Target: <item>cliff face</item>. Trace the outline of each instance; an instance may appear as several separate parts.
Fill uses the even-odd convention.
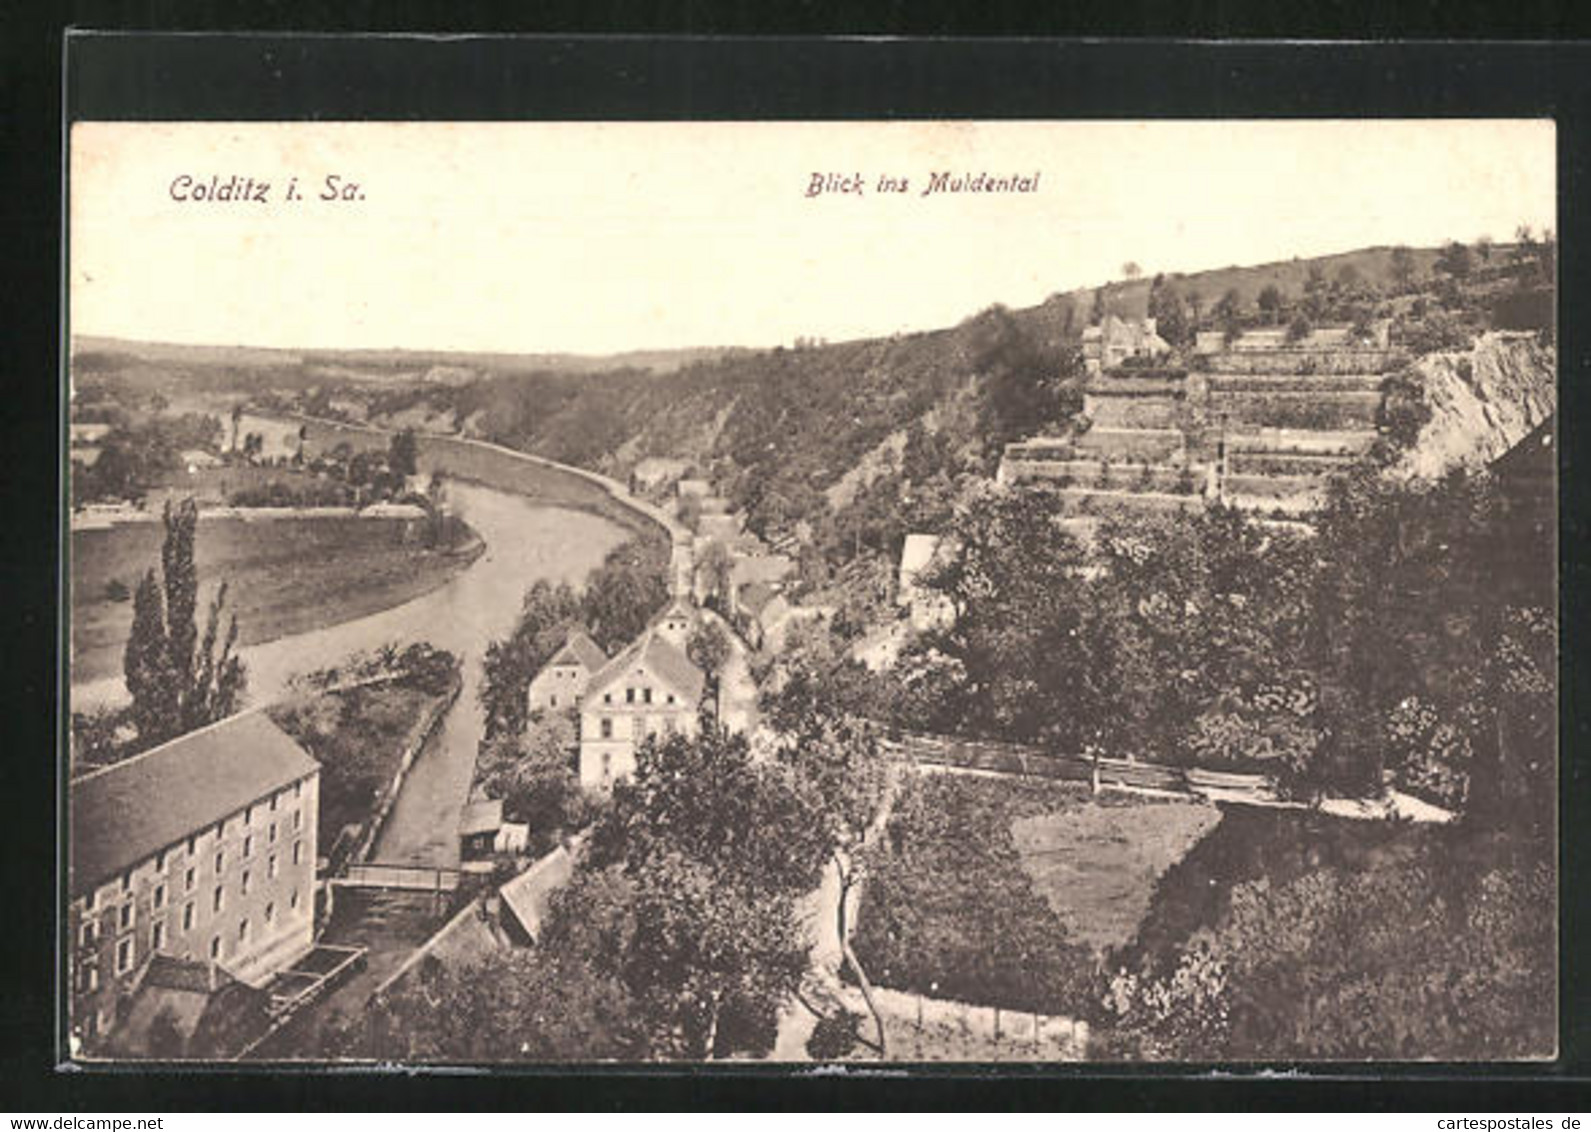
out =
[[[1432,415],[1398,468],[1403,474],[1433,478],[1456,466],[1482,467],[1507,452],[1556,410],[1556,352],[1537,343],[1533,335],[1490,333],[1479,339],[1471,351],[1435,353],[1422,358],[1411,367]]]

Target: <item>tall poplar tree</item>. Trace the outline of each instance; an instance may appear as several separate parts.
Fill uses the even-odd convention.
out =
[[[239,707],[246,682],[245,666],[235,652],[238,630],[235,615],[229,617],[225,634],[220,631],[228,588],[223,582],[210,603],[202,640],[197,626],[198,580],[194,559],[197,507],[191,497],[174,507],[168,502],[163,515],[165,530],[159,578],[151,567],[140,581],[134,599],[134,620],[124,655],[124,676],[132,702],[131,712],[140,747],[145,749],[232,714]]]

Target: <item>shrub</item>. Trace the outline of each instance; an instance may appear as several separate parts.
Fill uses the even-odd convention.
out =
[[[1301,313],[1294,317],[1288,326],[1285,339],[1289,343],[1298,343],[1309,337],[1313,329],[1312,325],[1307,317]]]
[[[118,603],[128,601],[131,595],[128,587],[122,580],[113,578],[108,581],[104,588],[104,599]]]
[[[849,1055],[857,1045],[862,1015],[843,1007],[838,1013],[821,1017],[817,1022],[806,1046],[807,1053],[815,1060],[822,1061],[838,1060]]]

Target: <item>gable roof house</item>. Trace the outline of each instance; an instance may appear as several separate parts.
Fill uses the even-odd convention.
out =
[[[1082,336],[1082,347],[1087,373],[1094,374],[1119,367],[1130,357],[1157,357],[1170,352],[1170,346],[1157,332],[1157,320],[1152,318],[1125,320],[1114,315],[1106,315],[1099,325],[1086,328]]]
[[[695,610],[677,598],[636,641],[614,657],[588,682],[580,711],[580,781],[587,788],[608,789],[613,782],[634,772],[636,752],[647,737],[697,733],[699,707],[707,679],[685,653],[685,643],[695,623]]]
[[[533,678],[528,691],[529,708],[532,713],[549,710],[570,710],[576,708],[591,676],[607,663],[608,657],[582,629],[571,630],[564,644]]]

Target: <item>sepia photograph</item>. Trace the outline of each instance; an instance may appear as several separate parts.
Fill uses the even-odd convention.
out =
[[[69,134],[62,488],[66,546],[61,1002],[71,1062],[99,1066],[844,1065],[1544,1062],[1559,1056],[1557,165],[1550,119],[72,123]]]

